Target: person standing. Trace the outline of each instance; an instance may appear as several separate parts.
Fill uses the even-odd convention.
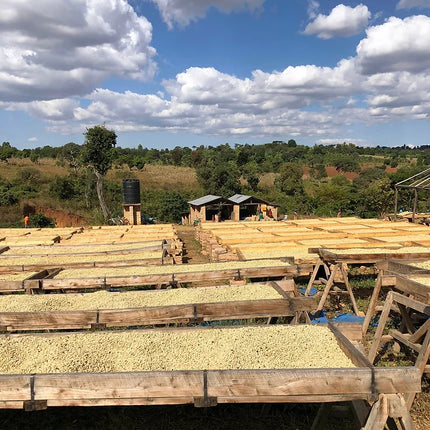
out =
[[[24,218],[24,226],[25,228],[29,228],[30,226],[30,220],[29,215],[26,215]]]

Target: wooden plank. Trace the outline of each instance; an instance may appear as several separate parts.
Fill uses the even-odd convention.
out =
[[[397,303],[399,303],[407,307],[412,308],[425,315],[430,316],[430,307],[424,303],[418,301],[411,298],[395,292],[392,292],[393,300]]]
[[[225,316],[231,318],[249,318],[275,316],[289,316],[294,315],[294,310],[291,309],[289,300],[285,299],[270,299],[254,301],[250,300],[244,301],[209,303],[196,304],[196,315],[206,321],[210,321],[215,319],[219,319]]]
[[[0,313],[0,325],[6,327],[7,331],[24,330],[62,329],[82,329],[89,328],[97,322],[97,311],[68,311],[31,312],[12,312]]]
[[[182,305],[155,307],[128,309],[121,309],[99,310],[99,323],[106,324],[107,327],[141,325],[164,324],[170,323],[179,320],[188,319],[193,320],[195,316],[194,305],[190,304],[186,304]]]
[[[53,399],[48,400],[47,405],[49,407],[89,407],[112,406],[124,406],[169,405],[189,404],[193,404],[195,400],[193,396],[186,396],[182,397],[176,396],[178,397],[144,397],[122,398],[91,399],[63,399],[59,400]]]
[[[393,329],[389,331],[389,333],[393,338],[402,343],[408,347],[419,353],[421,350],[421,344],[415,343],[413,343],[409,340],[408,335],[406,335],[398,331],[398,330]]]
[[[340,395],[361,395],[363,399],[368,395],[373,395],[379,393],[420,392],[421,388],[421,377],[418,370],[413,367],[404,367],[400,368],[380,368],[306,369],[247,370],[221,370],[215,371],[209,370],[207,374],[208,388],[208,395],[212,397],[230,397],[277,396]]]
[[[370,348],[368,356],[369,360],[373,363],[376,357],[376,355],[380,345],[383,332],[386,323],[390,312],[393,301],[393,292],[389,292],[385,301],[384,307],[379,320],[378,326],[376,330],[374,338]]]
[[[362,332],[363,336],[365,336],[369,327],[371,319],[375,314],[377,302],[379,297],[380,291],[383,284],[383,275],[381,270],[380,270],[377,277],[374,289],[373,290],[371,298],[365,317],[362,328]]]
[[[398,275],[396,282],[396,289],[402,291],[403,293],[410,294],[422,301],[430,305],[430,287],[400,275]]]
[[[371,369],[372,365],[367,357],[362,354],[337,327],[330,323],[328,323],[328,326],[335,336],[341,349],[350,359],[357,367],[367,367]]]
[[[24,405],[24,401],[0,401],[0,409],[23,409]]]
[[[314,403],[337,402],[341,402],[357,400],[362,400],[370,396],[359,394],[344,394],[342,395],[332,394],[330,395],[299,395],[277,396],[243,396],[227,397],[221,396],[216,398],[218,404],[227,404],[250,403]]]
[[[29,375],[0,375],[0,399],[2,402],[6,402],[13,401],[11,402],[31,400],[30,379]]]
[[[397,277],[394,275],[382,275],[381,280],[382,283],[381,286],[395,286],[397,281]]]
[[[4,293],[19,292],[24,290],[23,283],[23,281],[4,281],[0,280],[0,292]]]
[[[34,379],[34,400],[53,400],[57,401],[68,400],[73,400],[77,402],[81,400],[105,399],[154,398],[171,398],[198,397],[204,395],[202,371],[163,371],[159,372],[143,372],[68,374],[36,375]]]

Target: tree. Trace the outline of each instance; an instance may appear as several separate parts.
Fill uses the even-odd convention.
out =
[[[104,178],[108,170],[111,168],[113,156],[113,151],[116,144],[117,135],[113,130],[109,130],[103,125],[99,125],[88,129],[85,134],[85,141],[81,152],[82,162],[92,169],[97,178],[96,187],[98,197],[105,221],[109,218],[109,211],[105,202],[103,194],[103,184]]]
[[[394,202],[394,191],[392,188],[391,180],[387,177],[383,177],[380,179],[376,180],[370,184],[367,188],[363,190],[363,195],[366,200],[366,204],[369,210],[377,211],[378,216],[383,216],[393,208]]]
[[[334,166],[338,172],[357,172],[360,170],[360,166],[356,156],[354,155],[349,155],[341,153],[339,153],[335,155],[334,160]]]
[[[166,222],[172,222],[176,223],[180,221],[182,216],[189,212],[189,206],[185,197],[181,193],[174,191],[166,193],[161,200],[160,214],[159,215],[161,221]]]
[[[63,146],[59,155],[59,158],[67,162],[72,169],[73,169],[76,174],[81,164],[80,156],[81,150],[81,146],[73,142],[70,142]]]
[[[284,163],[280,169],[280,173],[279,177],[275,181],[275,185],[283,192],[288,195],[296,195],[303,194],[304,190],[303,179],[303,171],[302,167],[296,164],[292,163]]]

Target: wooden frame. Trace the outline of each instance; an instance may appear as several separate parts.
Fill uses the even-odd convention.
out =
[[[422,269],[396,261],[389,261],[377,263],[379,271],[365,318],[362,329],[363,331],[363,336],[367,333],[371,319],[375,314],[377,310],[377,304],[382,286],[389,286],[405,295],[409,295],[419,301],[425,303],[430,304],[430,286],[424,285],[407,277],[413,275],[430,276],[430,270]]]
[[[0,292],[29,291],[35,291],[42,292],[46,290],[68,290],[116,288],[149,285],[158,285],[162,284],[173,285],[186,282],[192,283],[206,281],[252,278],[280,278],[284,277],[291,278],[296,274],[297,270],[295,265],[286,266],[260,267],[216,270],[216,263],[214,263],[212,271],[139,275],[105,277],[58,279],[43,278],[35,280],[34,276],[23,281],[5,281],[0,284]]]
[[[418,353],[414,367],[419,371],[421,375],[425,372],[430,355],[430,319],[429,319],[418,328],[413,327],[410,321],[406,308],[412,309],[429,317],[430,317],[430,306],[417,301],[398,293],[390,291],[384,305],[375,336],[368,354],[369,360],[373,363],[381,343],[383,334],[390,312],[396,309],[400,311],[403,320],[408,332],[405,334],[393,329],[389,331],[391,338],[405,345]],[[407,393],[405,398],[407,409],[411,409],[416,393]]]
[[[137,326],[209,321],[238,319],[267,318],[286,316],[295,316],[297,312],[309,311],[315,309],[316,301],[311,297],[292,297],[275,283],[270,284],[284,297],[277,299],[247,300],[207,303],[191,303],[187,304],[136,308],[65,311],[29,312],[6,312],[0,313],[0,330],[7,331],[63,330],[68,329],[98,329],[103,328]],[[155,290],[150,294],[158,294]],[[145,291],[138,294],[147,294]]]
[[[24,408],[28,410],[42,409],[53,406],[93,406],[126,405],[182,404],[191,403],[198,407],[214,406],[219,403],[324,402],[349,401],[360,399],[372,401],[377,399],[380,394],[415,393],[421,391],[421,376],[418,368],[412,367],[390,368],[376,368],[343,336],[337,330],[330,326],[344,352],[358,368],[272,369],[214,370],[153,371],[137,372],[48,374],[16,375],[0,375],[0,408]],[[184,330],[208,330],[203,328],[188,328]],[[39,334],[38,336],[56,336],[59,334]]]

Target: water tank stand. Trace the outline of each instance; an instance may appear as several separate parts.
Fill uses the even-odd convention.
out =
[[[124,217],[128,219],[130,225],[141,225],[141,205],[140,203],[138,204],[123,204],[124,213]]]

